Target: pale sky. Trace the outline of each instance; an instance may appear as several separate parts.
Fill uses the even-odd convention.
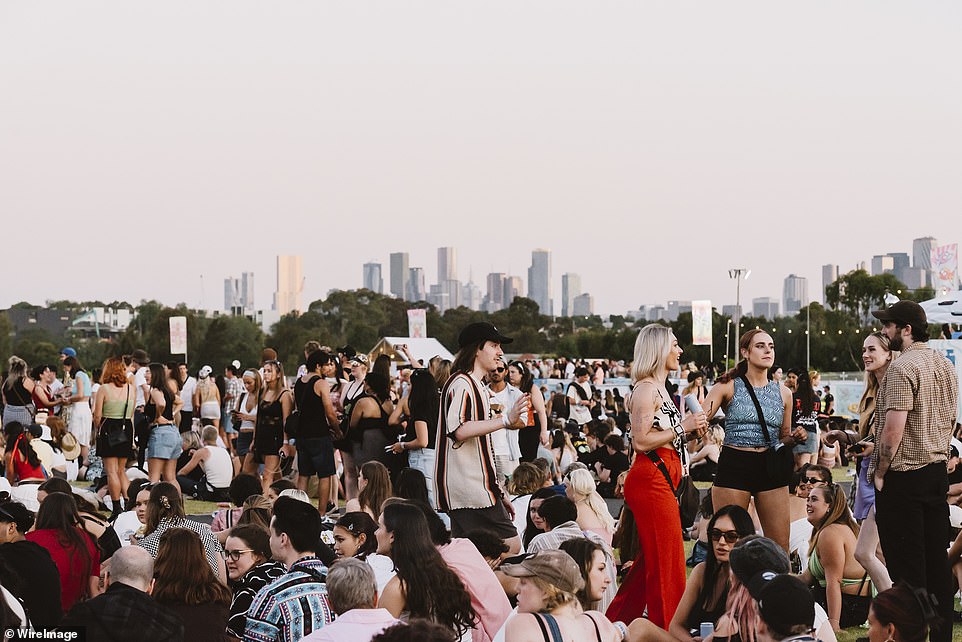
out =
[[[810,297],[817,299],[822,263],[837,263],[845,272],[875,254],[911,250],[911,239],[929,234],[949,243],[962,237],[962,3],[945,2],[518,2],[263,2],[190,0],[162,2],[3,2],[0,8],[0,197],[6,270],[0,306],[53,299],[185,302],[220,309],[225,276],[254,271],[258,307],[270,308],[276,254],[304,255],[305,305],[333,288],[360,288],[364,261],[381,261],[388,281],[388,253],[405,249],[433,283],[438,245],[457,247],[460,277],[482,284],[491,270],[526,276],[533,247],[553,250],[555,312],[560,313],[561,273],[578,272],[602,314],[673,299],[710,299],[718,306],[735,300],[728,267],[752,268],[741,297],[782,296],[782,281],[790,271],[809,278]]]

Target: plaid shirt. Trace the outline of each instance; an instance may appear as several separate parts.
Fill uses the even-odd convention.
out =
[[[319,576],[326,577],[327,567],[313,555],[297,560],[287,573],[262,588],[257,594],[247,612],[246,628],[243,639],[247,642],[295,642],[332,622],[335,617],[328,600],[326,585]]]
[[[231,397],[229,401],[225,401],[225,408],[229,411],[237,408],[238,401],[245,390],[242,378],[241,376],[236,376],[226,381],[226,392],[225,397],[229,396]]]
[[[912,471],[933,463],[947,460],[950,439],[955,425],[958,393],[958,382],[954,367],[943,355],[931,349],[926,342],[915,342],[892,362],[880,386],[875,415],[876,443],[883,442],[886,410],[907,411],[905,431],[892,459],[890,470],[898,472]],[[878,464],[880,450],[875,448],[868,475],[873,476]]]

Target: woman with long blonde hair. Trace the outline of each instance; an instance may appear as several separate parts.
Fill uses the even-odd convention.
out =
[[[662,629],[667,629],[685,588],[686,574],[681,526],[678,516],[678,506],[674,491],[682,481],[683,465],[688,456],[685,446],[688,435],[708,427],[705,413],[689,413],[683,421],[665,385],[669,372],[678,369],[682,350],[670,328],[655,323],[642,328],[636,341],[631,373],[633,384],[628,404],[631,415],[631,438],[635,459],[626,479],[624,491],[626,503],[639,520],[637,526],[639,545],[638,555],[606,613],[610,620],[629,623],[647,612],[650,620]]]
[[[569,472],[565,478],[567,496],[575,503],[578,512],[577,523],[582,530],[594,532],[610,546],[616,523],[608,509],[605,501],[597,492],[593,476],[588,470],[579,468]]]

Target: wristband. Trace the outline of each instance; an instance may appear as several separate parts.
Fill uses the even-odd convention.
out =
[[[685,434],[684,427],[680,424],[672,426],[672,430],[677,437],[684,438]]]

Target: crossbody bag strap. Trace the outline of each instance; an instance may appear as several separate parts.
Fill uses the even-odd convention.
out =
[[[681,487],[676,488],[672,482],[669,472],[666,465],[660,456],[654,451],[646,451],[644,454],[659,470],[665,478],[673,494],[676,498],[679,496]]]
[[[739,376],[753,402],[757,411],[760,423],[765,433],[767,443],[770,444],[772,443],[771,435],[769,431],[767,422],[764,415],[763,411],[752,386],[745,376]]]

